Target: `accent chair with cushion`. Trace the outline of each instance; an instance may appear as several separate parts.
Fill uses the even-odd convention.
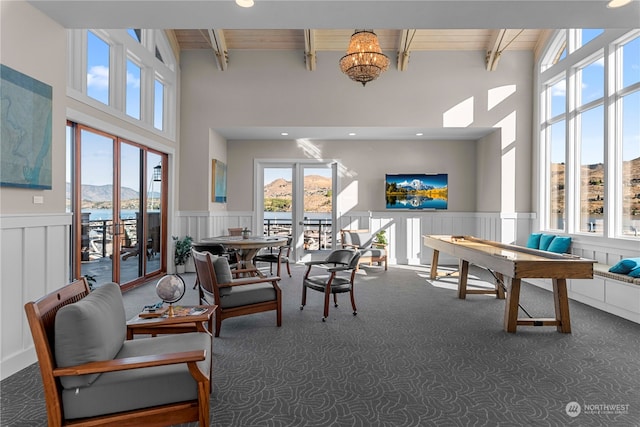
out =
[[[197,421],[200,426],[209,426],[210,365],[212,339],[209,333],[195,332],[126,341],[126,320],[121,291],[116,283],[107,283],[90,292],[87,282],[84,278],[24,306],[31,330],[42,377],[49,426],[76,426],[115,425],[119,426],[150,425],[163,426]]]
[[[201,304],[216,305],[215,320],[215,336],[219,337],[222,321],[227,318],[274,310],[276,311],[277,326],[280,327],[282,322],[282,305],[281,290],[278,284],[280,277],[276,276],[265,277],[258,275],[257,269],[239,269],[231,270],[227,258],[222,256],[213,256],[207,252],[199,252],[192,249],[192,253],[197,276]]]
[[[324,322],[328,316],[330,295],[333,294],[335,307],[338,307],[337,298],[338,293],[349,293],[353,311],[353,315],[357,315],[354,292],[354,281],[357,268],[360,257],[360,253],[352,249],[339,249],[330,253],[328,257],[324,260],[306,262],[307,269],[303,279],[302,301],[300,309],[302,310],[306,304],[307,290],[308,289],[324,293],[324,308],[322,321]],[[315,270],[322,271],[322,274],[317,274]]]
[[[358,250],[360,254],[359,264],[363,264],[366,263],[371,266],[373,262],[384,263],[384,269],[387,270],[387,248],[386,244],[374,242],[374,235],[368,230],[352,230],[344,229],[340,231],[341,235],[342,248],[350,249],[349,248]]]

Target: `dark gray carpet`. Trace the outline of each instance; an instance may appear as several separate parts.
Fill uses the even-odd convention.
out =
[[[339,295],[339,308],[331,307],[328,322],[322,323],[322,294],[310,291],[306,308],[300,311],[302,266],[295,266],[293,279],[283,278],[284,311],[282,328],[275,327],[275,312],[224,320],[220,337],[214,341],[214,389],[211,399],[211,426],[629,426],[640,425],[640,326],[573,301],[570,305],[573,334],[559,334],[551,327],[521,328],[514,335],[502,331],[504,301],[481,295],[471,295],[464,301],[456,298],[455,277],[430,283],[427,268],[390,267],[388,273],[378,268],[363,269],[356,282],[358,315],[353,317],[347,294]],[[47,424],[38,366],[33,365],[1,382],[1,426],[43,426]],[[552,298],[549,292],[524,284],[521,303],[532,316],[553,316]],[[132,316],[144,303],[156,301],[151,285],[126,294],[127,312]],[[183,304],[195,303],[195,292],[189,288]],[[487,273],[473,267],[474,276],[489,280]],[[575,418],[567,414],[567,406],[581,411]],[[188,285],[193,283],[193,275],[185,276]]]

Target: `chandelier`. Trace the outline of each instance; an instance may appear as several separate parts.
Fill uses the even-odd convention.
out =
[[[389,65],[389,58],[382,53],[376,34],[371,30],[356,30],[352,36],[347,50],[347,54],[341,58],[339,64],[343,73],[353,80],[359,82],[364,86],[369,82],[378,78],[382,72],[386,71]]]

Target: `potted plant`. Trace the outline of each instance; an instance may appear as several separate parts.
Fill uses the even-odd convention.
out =
[[[241,233],[243,238],[244,239],[248,239],[250,237],[251,231],[246,227],[245,226]]]
[[[184,273],[185,269],[185,265],[191,255],[192,238],[190,236],[186,236],[181,239],[173,235],[173,240],[175,241],[174,260],[174,264],[176,265],[176,269],[178,273]]]
[[[381,230],[376,233],[375,234],[375,242],[381,245],[387,245],[386,232],[385,230]]]

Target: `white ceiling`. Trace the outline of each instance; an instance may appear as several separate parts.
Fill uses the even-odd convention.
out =
[[[253,8],[240,8],[231,0],[140,0],[136,1],[106,0],[29,0],[30,3],[67,28],[151,28],[170,29],[181,28],[292,29],[401,28],[436,29],[452,28],[465,29],[488,28],[637,28],[640,23],[640,0],[635,0],[629,5],[616,9],[607,9],[605,0],[379,0],[256,0]]]
[[[640,28],[640,0],[618,9],[608,9],[605,0],[327,0],[256,0],[253,8],[241,8],[232,0],[83,0],[27,0],[33,5],[66,28],[136,28],[200,30],[204,29],[247,30],[287,29],[301,31],[305,29],[324,29],[341,30],[359,28],[372,28],[384,34],[386,29],[458,29],[462,30],[479,29],[523,29],[588,28]],[[393,140],[422,139],[478,139],[491,133],[494,129],[476,128],[455,129],[373,128],[320,128],[304,127],[285,129],[268,127],[216,128],[227,140],[244,139],[254,140],[297,139],[380,139]],[[520,48],[531,49],[534,43],[530,43]],[[538,34],[531,31],[531,38]],[[349,136],[350,131],[357,135]]]

